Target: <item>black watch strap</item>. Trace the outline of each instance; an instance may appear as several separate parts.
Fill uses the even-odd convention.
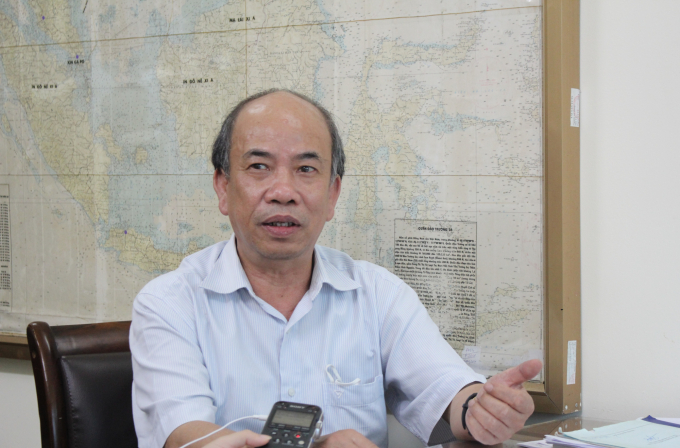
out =
[[[466,424],[466,416],[468,409],[468,405],[470,401],[478,395],[477,393],[472,393],[466,400],[462,406],[462,412],[461,416],[462,420],[462,425],[463,429],[468,431],[468,433],[469,433],[471,437],[472,435]]]

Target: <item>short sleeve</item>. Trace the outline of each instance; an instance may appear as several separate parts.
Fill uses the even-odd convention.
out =
[[[456,394],[466,385],[473,382],[485,382],[485,377],[474,372],[459,356],[441,335],[437,326],[432,320],[413,289],[403,282],[386,312],[381,328],[381,353],[385,382],[387,403],[397,419],[410,431],[426,444],[434,427]]]
[[[140,448],[164,446],[168,437],[178,426],[191,421],[201,421],[214,422],[216,410],[213,393],[210,388],[209,377],[197,339],[191,300],[187,298],[184,304],[176,300],[163,300],[153,295],[140,293],[134,301],[130,339],[133,367],[133,415]]]

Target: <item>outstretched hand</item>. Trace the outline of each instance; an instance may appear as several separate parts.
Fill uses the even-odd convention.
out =
[[[474,438],[481,443],[489,445],[499,443],[508,439],[523,426],[527,419],[534,411],[533,401],[528,393],[522,386],[524,382],[533,378],[540,372],[542,365],[541,361],[534,359],[502,372],[490,378],[479,391],[477,397],[470,401],[466,418],[467,427]]]

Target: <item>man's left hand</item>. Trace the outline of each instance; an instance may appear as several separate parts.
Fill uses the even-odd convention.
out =
[[[527,419],[534,411],[533,400],[522,385],[526,381],[532,379],[540,372],[542,364],[539,360],[534,359],[525,362],[518,366],[499,373],[488,380],[480,390],[475,398],[468,403],[468,411],[466,415],[466,424],[473,437],[478,441],[487,445],[499,443],[508,439],[516,432],[522,428]]]

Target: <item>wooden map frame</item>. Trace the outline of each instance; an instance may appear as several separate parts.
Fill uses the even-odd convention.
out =
[[[581,410],[581,298],[580,251],[580,129],[570,126],[571,88],[580,89],[579,36],[579,0],[543,0],[543,62],[544,214],[544,347],[545,372],[543,383],[525,383],[534,400],[536,411],[558,414],[567,414]],[[568,341],[576,342],[575,379],[574,384],[567,384]]]
[[[581,411],[581,291],[580,268],[580,183],[579,169],[580,135],[579,128],[570,126],[571,88],[579,88],[579,0],[543,0],[543,100],[544,180],[544,344],[545,375],[543,383],[529,382],[525,386],[534,399],[536,411],[563,414]],[[0,335],[0,358],[29,359],[26,336]],[[576,341],[576,376],[574,384],[567,384],[568,341]]]

